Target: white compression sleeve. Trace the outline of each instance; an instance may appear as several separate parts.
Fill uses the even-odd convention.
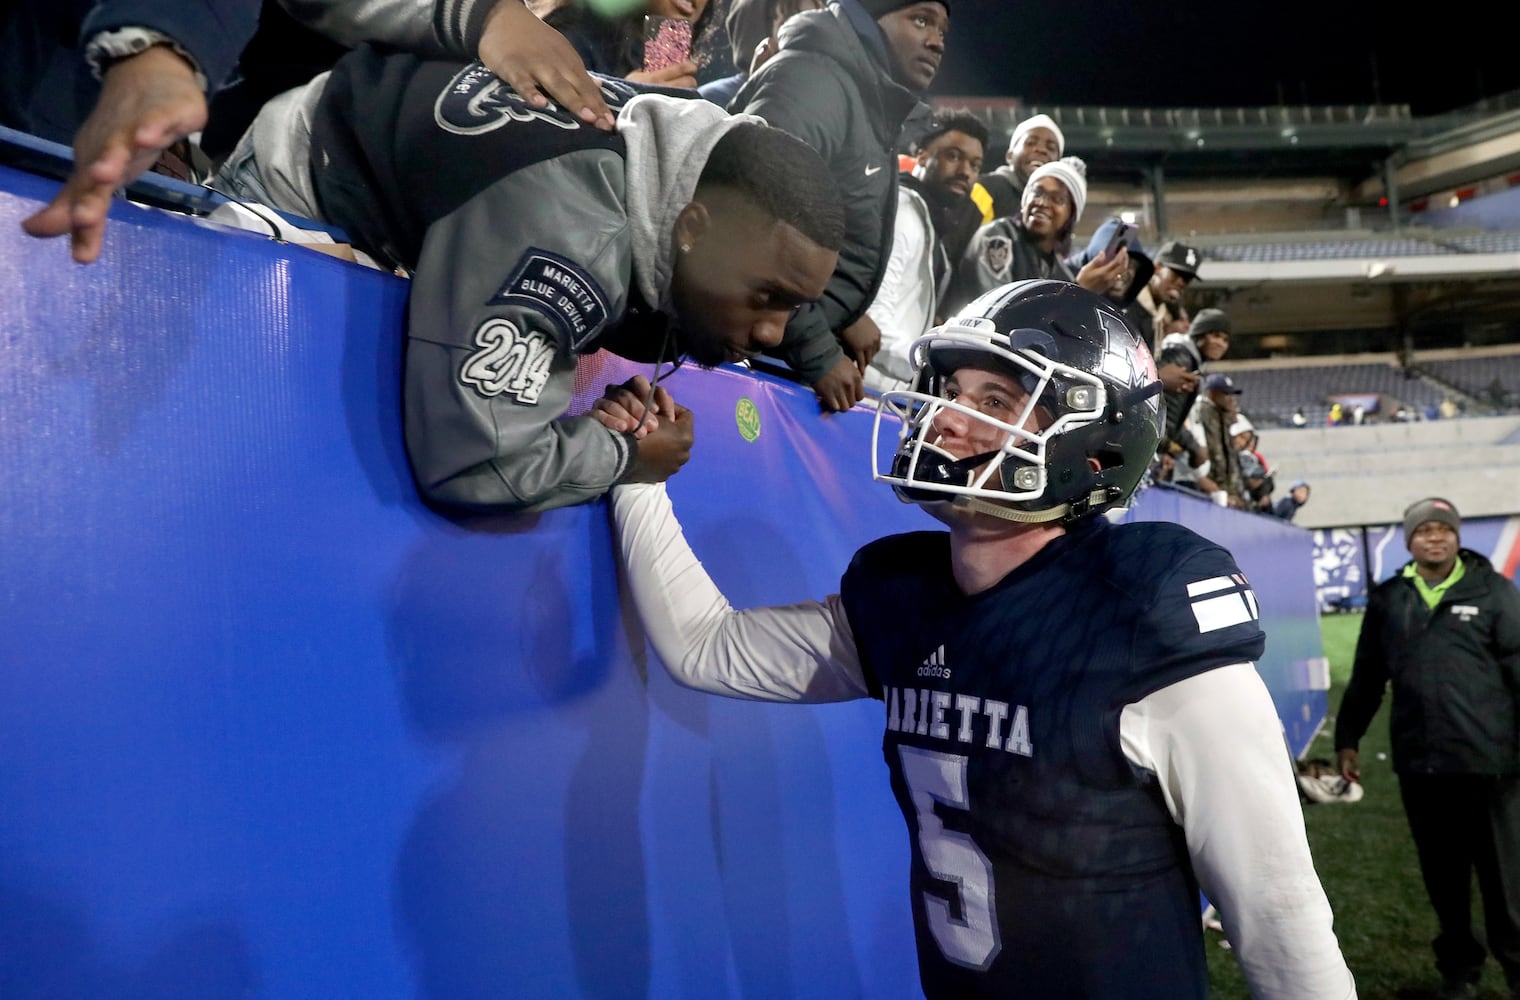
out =
[[[1333,915],[1312,864],[1290,758],[1270,695],[1251,663],[1240,663],[1205,672],[1169,686],[1123,708],[1119,732],[1124,753],[1136,765],[1157,774],[1167,806],[1184,830],[1192,864],[1202,889],[1216,908],[1254,997],[1271,1000],[1354,1000],[1355,985],[1332,929]]]
[[[627,584],[652,645],[675,680],[684,686],[731,697],[772,701],[832,702],[868,696],[853,636],[838,595],[788,606],[735,610],[721,593],[687,544],[663,484],[624,484],[610,491],[610,506]]]

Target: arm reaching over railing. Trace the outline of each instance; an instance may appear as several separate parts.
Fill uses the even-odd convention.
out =
[[[788,606],[736,610],[721,593],[687,543],[663,484],[618,485],[611,492],[611,514],[628,587],[652,644],[674,679],[685,686],[730,697],[769,701],[828,702],[868,697],[853,637],[838,595]]]

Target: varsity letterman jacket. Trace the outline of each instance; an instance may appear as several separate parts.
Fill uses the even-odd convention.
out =
[[[311,167],[322,216],[349,231],[359,249],[413,274],[404,386],[406,444],[419,490],[432,501],[476,510],[538,510],[578,503],[600,495],[625,472],[635,453],[632,437],[607,430],[589,416],[562,417],[572,398],[577,357],[603,347],[636,360],[657,360],[666,342],[674,217],[690,200],[712,147],[738,121],[706,102],[638,92],[620,80],[601,79],[603,95],[619,118],[614,134],[588,127],[554,107],[535,109],[479,63],[461,66],[361,47],[340,61],[325,85],[313,116]]]

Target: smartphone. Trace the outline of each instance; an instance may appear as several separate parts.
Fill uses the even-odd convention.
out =
[[[1120,221],[1114,230],[1104,250],[1105,261],[1112,261],[1119,248],[1126,244],[1129,232],[1133,231],[1134,227],[1127,223]]]
[[[643,67],[646,72],[651,72],[689,61],[692,42],[692,23],[682,19],[647,15],[644,22],[644,58]]]

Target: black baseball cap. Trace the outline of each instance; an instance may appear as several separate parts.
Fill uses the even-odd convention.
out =
[[[1158,268],[1163,265],[1170,267],[1173,271],[1195,279],[1202,259],[1198,248],[1174,240],[1164,243],[1153,261]]]

